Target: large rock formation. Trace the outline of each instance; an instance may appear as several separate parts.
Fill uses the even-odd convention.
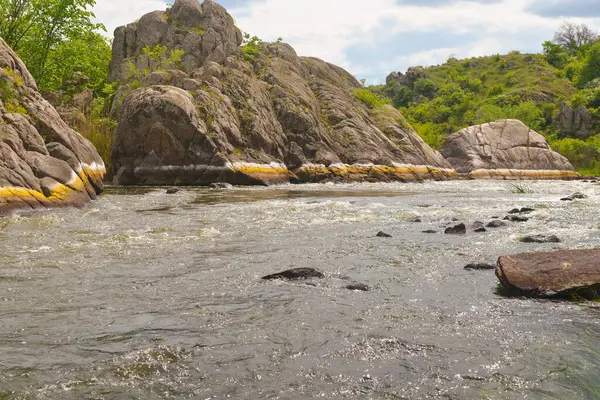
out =
[[[354,77],[340,68],[315,58],[299,57],[288,44],[254,42],[241,49],[242,35],[225,9],[209,0],[200,4],[195,0],[177,0],[170,10],[153,12],[144,16],[138,22],[116,29],[110,78],[122,84],[113,109],[119,120],[112,156],[116,184],[157,184],[204,185],[219,181],[241,184],[267,184],[285,182],[316,182],[328,179],[353,180],[397,180],[444,179],[455,174],[443,157],[424,143],[396,109],[390,106],[366,105],[353,94],[361,87]]]
[[[566,296],[590,298],[598,298],[600,294],[600,249],[591,250],[563,251],[540,253],[534,253],[511,255],[500,257],[497,264],[496,274],[502,285],[506,288],[530,296]]]
[[[69,127],[60,117],[56,111],[37,91],[36,83],[16,54],[0,38],[0,216],[17,209],[33,209],[43,207],[71,205],[82,205],[87,201],[95,198],[102,189],[102,182],[105,172],[104,163],[90,142]]]
[[[583,105],[574,108],[566,103],[561,103],[558,111],[554,118],[553,125],[561,137],[574,137],[585,140],[592,136],[596,133],[594,127],[594,119],[589,110]]]
[[[566,158],[551,150],[544,137],[517,120],[501,120],[492,123],[466,128],[449,136],[442,149],[442,153],[458,173],[468,174],[471,178],[543,179],[574,179],[579,176]]]

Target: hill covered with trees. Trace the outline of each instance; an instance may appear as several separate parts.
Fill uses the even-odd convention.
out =
[[[522,54],[516,50],[506,55],[496,55],[459,60],[451,56],[443,65],[427,67],[411,67],[405,73],[393,72],[387,77],[385,85],[369,88],[381,97],[377,101],[388,101],[398,108],[426,142],[435,148],[440,148],[447,135],[469,126],[507,118],[521,120],[531,128],[545,135],[554,149],[566,156],[583,173],[600,174],[600,42],[596,33],[586,26],[565,23],[556,34],[553,40],[543,43],[543,54]],[[356,93],[363,98],[365,93]]]

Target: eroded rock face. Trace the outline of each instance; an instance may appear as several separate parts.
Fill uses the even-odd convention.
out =
[[[487,124],[469,127],[453,134],[447,138],[446,142],[442,149],[442,153],[451,165],[460,173],[468,174],[474,178],[545,179],[574,179],[579,177],[573,167],[566,158],[551,150],[544,137],[517,120],[501,120]]]
[[[36,83],[16,54],[0,38],[0,216],[15,210],[68,205],[82,205],[89,200],[94,198],[102,191],[102,182],[105,172],[104,163],[91,143],[69,127],[60,117],[56,110],[38,93]]]
[[[504,256],[499,258],[496,269],[496,275],[505,288],[530,296],[568,296],[596,298],[600,293],[600,250],[595,248],[590,250],[563,251],[540,253],[530,253]]]
[[[261,43],[259,52],[244,59],[240,50],[241,36],[225,9],[209,0],[200,4],[193,0],[177,0],[170,11],[151,13],[141,18],[139,23],[116,29],[110,78],[122,82],[121,88],[128,88],[127,64],[146,68],[153,67],[142,49],[159,45],[184,52],[180,69],[154,71],[141,81],[141,86],[116,102],[119,119],[112,155],[116,184],[205,185],[215,182],[227,182],[235,184],[269,184],[289,182],[318,182],[326,180],[367,181],[445,179],[456,174],[443,157],[423,142],[397,110],[390,106],[370,108],[357,99],[352,93],[361,86],[350,74],[340,68],[315,58],[299,57],[289,45],[282,43]]]
[[[575,108],[563,102],[560,106],[559,110],[555,117],[553,122],[554,126],[559,132],[561,136],[574,137],[585,140],[595,134],[593,119],[593,117],[585,106],[581,105]]]

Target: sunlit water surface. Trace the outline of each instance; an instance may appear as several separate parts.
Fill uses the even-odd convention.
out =
[[[587,399],[600,399],[600,309],[597,304],[501,297],[493,271],[467,271],[462,268],[472,261],[494,262],[500,255],[518,252],[600,247],[600,186],[587,183],[544,182],[519,184],[533,193],[517,194],[513,183],[480,181],[414,184],[311,185],[217,191],[191,188],[169,196],[164,189],[112,189],[84,209],[60,209],[0,219],[0,399]],[[468,224],[505,216],[513,207],[535,207],[531,221],[479,234],[470,232],[465,236],[421,233],[429,229],[441,231],[454,219]],[[294,283],[261,281],[261,276],[294,267],[314,267],[326,273],[326,279]],[[521,236],[538,233],[559,235],[561,244],[531,245],[520,243]],[[578,190],[589,198],[571,203],[559,199]],[[370,292],[349,291],[344,287],[355,282],[370,285]],[[394,236],[388,239],[374,237],[380,229]]]

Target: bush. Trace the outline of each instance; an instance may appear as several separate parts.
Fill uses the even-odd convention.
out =
[[[385,105],[390,103],[389,99],[388,99],[377,94],[366,88],[358,88],[353,93],[355,97],[371,109],[376,107]]]
[[[422,95],[431,99],[431,98],[435,97],[437,89],[435,84],[432,80],[424,78],[419,78],[414,84],[414,93]]]
[[[420,137],[432,148],[438,150],[442,147],[445,141],[446,135],[443,126],[438,124],[428,122],[423,124],[414,123],[413,126]]]

